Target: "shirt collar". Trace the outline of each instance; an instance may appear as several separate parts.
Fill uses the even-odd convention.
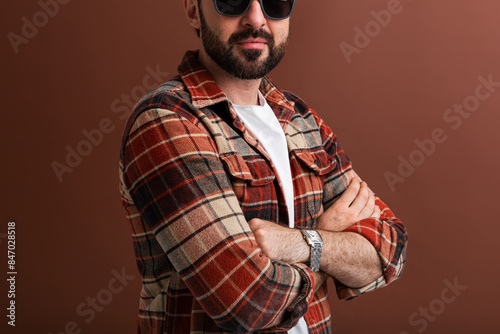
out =
[[[187,51],[181,64],[178,69],[180,76],[187,88],[191,96],[193,105],[199,109],[225,101],[230,102],[227,96],[218,86],[209,72],[198,60],[199,51]],[[293,102],[289,101],[266,75],[262,80],[259,90],[267,101],[268,103],[278,105],[293,111]]]

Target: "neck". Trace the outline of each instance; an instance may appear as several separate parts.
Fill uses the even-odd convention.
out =
[[[247,80],[240,79],[231,75],[219,67],[206,53],[201,47],[199,54],[199,60],[204,67],[208,70],[219,87],[229,98],[233,104],[246,106],[251,105],[259,105],[258,91],[262,80],[263,79]]]

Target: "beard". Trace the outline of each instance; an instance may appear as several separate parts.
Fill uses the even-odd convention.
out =
[[[209,56],[218,66],[231,75],[240,79],[248,80],[259,79],[267,75],[271,70],[275,68],[284,57],[288,43],[288,35],[284,42],[279,45],[276,45],[274,38],[270,33],[262,29],[256,30],[250,29],[232,34],[226,44],[213,30],[208,27],[200,7],[201,36],[204,49]],[[236,54],[235,45],[239,42],[249,38],[263,38],[267,43],[269,52],[268,56],[261,60],[263,50],[251,49],[241,49],[244,57],[240,57]]]

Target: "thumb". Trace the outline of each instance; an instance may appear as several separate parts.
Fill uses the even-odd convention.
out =
[[[254,232],[259,229],[261,228],[262,224],[262,220],[257,218],[254,218],[248,222],[250,229]]]

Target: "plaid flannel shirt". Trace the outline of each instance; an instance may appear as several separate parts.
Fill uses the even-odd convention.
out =
[[[179,68],[180,75],[163,84],[143,98],[132,113],[125,130],[121,150],[120,173],[122,202],[131,228],[137,265],[142,278],[137,333],[226,333],[233,332],[286,333],[304,315],[310,333],[331,333],[331,318],[326,283],[315,292],[315,282],[307,265],[285,263],[272,260],[262,254],[247,223],[252,218],[260,218],[288,226],[287,208],[280,184],[271,161],[260,143],[245,127],[237,116],[229,100],[198,61],[196,52],[188,52]],[[303,101],[293,94],[281,91],[266,77],[262,81],[260,90],[275,113],[285,133],[289,151],[294,190],[295,227],[314,228],[322,204],[326,210],[344,191],[355,174],[349,161],[331,130]],[[406,228],[377,197],[377,204],[382,210],[381,219],[364,219],[346,230],[361,234],[371,242],[378,252],[383,265],[383,276],[361,289],[351,289],[336,282],[339,298],[348,299],[386,285],[399,277],[405,262]]]

